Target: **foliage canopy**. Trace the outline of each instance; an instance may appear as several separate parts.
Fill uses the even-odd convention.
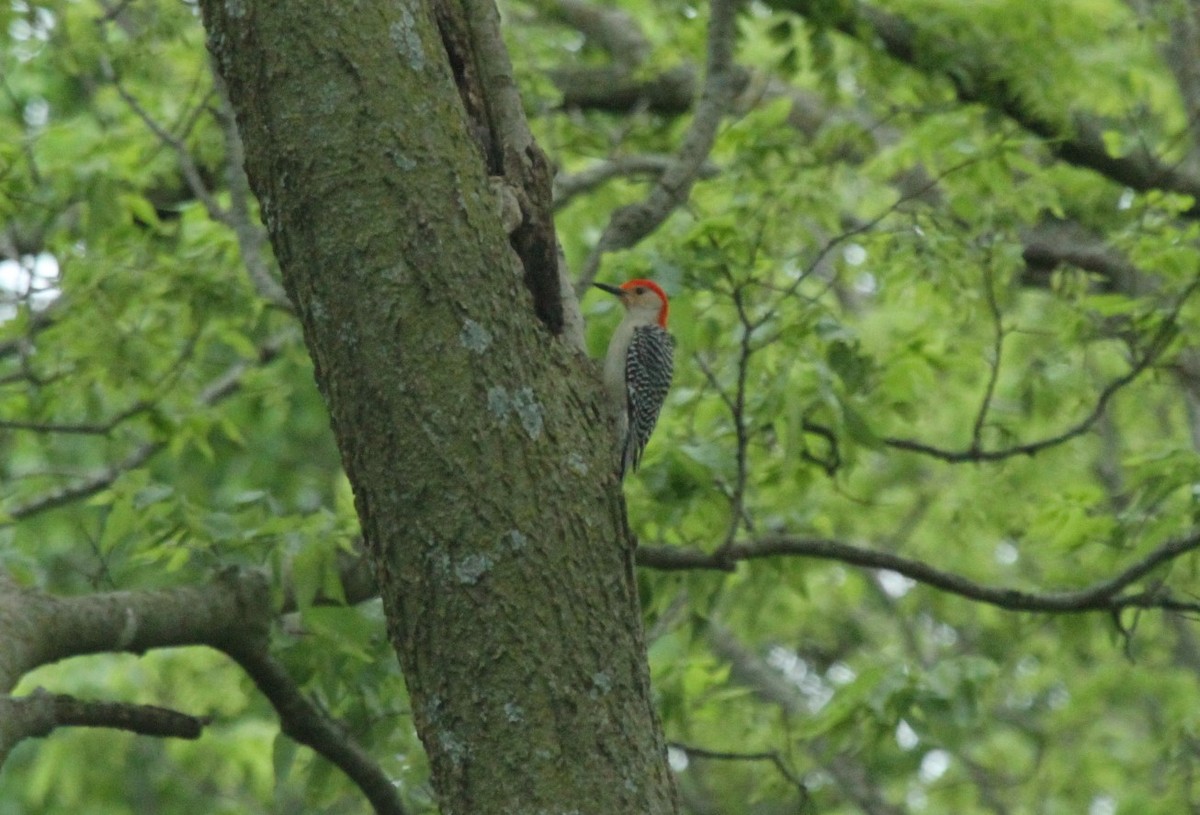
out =
[[[644,199],[703,113],[708,9],[683,2],[532,0],[505,4],[505,34],[532,129],[557,166],[555,223],[570,266],[585,278],[653,277],[671,292],[677,380],[640,472],[627,483],[653,678],[687,812],[1076,812],[1191,811],[1200,805],[1196,570],[1200,385],[1196,196],[1200,190],[1198,10],[1185,2],[896,0],[883,6],[779,0],[739,9],[732,99],[689,196],[655,232],[624,251],[601,251],[615,209]],[[348,725],[417,813],[436,808],[378,602],[342,580],[356,553],[357,519],[300,333],[280,287],[240,162],[231,115],[204,51],[204,32],[193,3],[8,1],[0,9],[0,286],[0,568],[22,585],[60,596],[201,585],[231,565],[266,569],[273,599],[291,610],[273,633],[273,652],[310,699]],[[181,811],[200,799],[211,812],[368,811],[349,779],[280,732],[275,713],[237,666],[203,647],[78,657],[24,675],[13,695],[35,690],[166,706],[212,717],[200,741],[160,740],[109,730],[67,730],[16,747],[0,774],[0,813]],[[599,357],[615,318],[610,302],[584,297],[588,347]]]

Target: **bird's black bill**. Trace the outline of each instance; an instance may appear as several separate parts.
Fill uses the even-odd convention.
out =
[[[624,295],[624,290],[619,287],[603,283],[595,282],[593,286],[619,297]]]

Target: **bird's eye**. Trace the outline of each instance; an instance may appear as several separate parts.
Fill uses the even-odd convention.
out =
[[[635,288],[634,293],[639,295],[644,294],[646,288],[639,286]]]

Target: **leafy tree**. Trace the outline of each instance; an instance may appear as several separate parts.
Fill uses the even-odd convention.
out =
[[[936,0],[664,4],[535,0],[505,4],[503,29],[490,2],[11,2],[0,8],[5,39],[0,76],[0,814],[34,812],[369,812],[1184,812],[1200,808],[1196,567],[1200,378],[1196,203],[1200,189],[1200,11],[1181,0],[954,3]],[[641,471],[617,483],[595,365],[616,315],[590,282],[652,276],[671,292],[677,378]]]

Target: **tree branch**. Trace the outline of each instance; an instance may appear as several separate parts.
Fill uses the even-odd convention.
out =
[[[1187,287],[1148,342],[1146,350],[1126,373],[1112,380],[1100,392],[1095,404],[1086,416],[1058,434],[1035,441],[992,450],[981,449],[977,433],[968,448],[957,450],[942,448],[912,439],[885,437],[881,439],[884,444],[895,449],[924,454],[949,463],[996,461],[1018,456],[1031,456],[1071,440],[1089,431],[1104,414],[1111,399],[1121,390],[1132,383],[1159,360],[1177,334],[1177,321],[1180,310],[1200,284],[1199,278]]]
[[[640,66],[649,52],[650,46],[636,18],[619,8],[604,6],[580,0],[546,0],[540,4],[549,19],[554,19],[574,28],[585,35],[590,41],[609,53],[616,65],[628,72]]]
[[[234,113],[221,77],[209,59],[209,67],[218,100],[215,116],[223,133],[226,149],[226,180],[230,194],[230,207],[221,220],[234,232],[243,264],[256,291],[268,304],[288,313],[294,313],[291,301],[281,283],[272,273],[266,258],[267,237],[265,230],[251,214],[252,193],[244,169],[245,156]]]
[[[183,139],[174,135],[153,118],[150,114],[126,88],[110,62],[105,59],[102,64],[105,73],[120,97],[133,112],[159,140],[176,155],[181,173],[193,195],[201,203],[212,220],[219,223],[228,223],[227,215],[209,189]],[[204,101],[196,109],[197,113],[207,107]]]
[[[149,736],[197,739],[207,720],[157,706],[117,702],[82,700],[69,695],[53,694],[40,688],[27,695],[18,697],[0,695],[0,766],[16,744],[25,739],[44,737],[57,728],[69,726],[118,729]]]
[[[1098,289],[1124,294],[1131,297],[1152,293],[1156,288],[1153,278],[1144,270],[1139,268],[1121,252],[1076,222],[1049,218],[1022,232],[1022,257],[1027,266],[1021,280],[1025,284],[1042,288],[1049,288],[1051,273],[1061,266],[1068,265],[1092,273],[1104,280],[1098,284]]]
[[[691,111],[696,101],[696,69],[690,65],[679,65],[645,78],[628,75],[623,68],[610,66],[562,68],[550,71],[550,78],[562,96],[561,107],[567,110],[594,110],[619,114],[642,110],[661,116],[678,116]]]
[[[1009,610],[1050,613],[1113,612],[1128,608],[1155,608],[1167,610],[1200,612],[1200,602],[1179,601],[1161,587],[1141,592],[1125,592],[1131,585],[1159,567],[1200,548],[1200,532],[1166,541],[1141,559],[1109,579],[1100,581],[1085,588],[1041,593],[985,586],[957,574],[937,569],[922,561],[833,540],[783,535],[769,536],[738,544],[710,553],[699,550],[673,547],[640,547],[637,551],[637,565],[663,570],[702,569],[732,571],[737,562],[776,557],[807,557],[835,561],[858,567],[893,571],[918,582],[949,593]]]
[[[796,789],[800,798],[800,808],[802,811],[809,799],[809,791],[803,781],[789,767],[777,751],[746,752],[728,751],[717,751],[676,742],[669,742],[668,747],[681,751],[691,759],[701,759],[731,761],[767,761],[773,764],[781,775]]]
[[[11,522],[23,519],[93,495],[109,486],[124,473],[137,468],[167,446],[165,441],[152,441],[139,445],[118,462],[99,469],[68,486],[52,490],[9,509],[5,513]],[[260,346],[257,360],[237,362],[209,383],[201,392],[197,399],[197,407],[207,407],[217,403],[238,390],[243,376],[250,368],[266,364],[276,358],[286,343],[286,335],[281,334]],[[0,522],[1,529],[6,522]]]
[[[716,623],[707,627],[709,645],[714,655],[730,665],[730,679],[748,688],[763,701],[777,706],[788,716],[803,715],[810,709],[806,700],[794,684],[738,639],[731,631]],[[883,793],[873,781],[872,775],[856,753],[836,748],[819,737],[802,741],[807,753],[832,776],[841,792],[867,815],[904,815],[906,810],[888,803]]]
[[[965,49],[953,42],[940,37],[905,18],[859,0],[855,0],[835,6],[815,0],[770,0],[769,5],[829,24],[841,32],[868,44],[878,43],[893,58],[927,74],[944,77],[952,84],[959,101],[977,103],[1003,114],[1045,142],[1048,149],[1065,162],[1093,170],[1115,182],[1139,191],[1158,189],[1187,195],[1200,202],[1200,176],[1191,170],[1165,162],[1140,144],[1124,156],[1110,156],[1103,138],[1105,127],[1098,117],[1083,112],[1047,117],[1006,78],[1005,66],[986,62],[978,51]],[[1195,204],[1185,213],[1190,218],[1200,217],[1200,203]]]
[[[732,297],[740,324],[735,390],[732,399],[727,399],[735,432],[735,479],[731,498],[731,518],[721,549],[726,550],[732,546],[744,520],[748,532],[754,532],[745,514],[745,502],[748,479],[748,452],[750,440],[750,432],[746,415],[746,397],[751,355],[756,350],[752,343],[754,332],[763,323],[752,321],[748,312],[742,287],[730,279],[733,286]]]
[[[982,265],[983,282],[985,289],[985,299],[993,325],[993,339],[992,358],[989,364],[989,373],[983,394],[972,429],[971,450],[980,450],[982,446],[982,434],[993,399],[1001,368],[1006,331],[1003,325],[1002,313],[997,299],[990,259]]]
[[[133,450],[117,463],[108,465],[80,478],[70,485],[49,491],[10,509],[5,513],[8,521],[0,521],[0,529],[12,522],[24,519],[40,513],[61,507],[81,499],[89,497],[106,488],[124,473],[135,469],[143,464],[166,446],[165,442],[158,441],[144,443]]]
[[[343,771],[362,791],[379,815],[404,815],[404,810],[392,781],[372,758],[345,730],[305,696],[281,664],[271,656],[265,647],[237,648],[226,651],[250,676],[261,693],[268,699],[279,715],[282,731],[292,739],[311,748]]]
[[[276,615],[264,576],[255,572],[228,570],[208,585],[149,591],[125,591],[61,598],[22,588],[0,572],[0,692],[12,688],[20,677],[39,666],[75,656],[114,652],[142,653],[153,648],[204,645],[222,651],[246,671],[277,712],[284,733],[311,748],[340,768],[358,785],[380,815],[403,815],[404,810],[389,778],[349,734],[302,694],[283,668],[268,654],[270,627]]]
[[[632,246],[655,230],[687,197],[714,144],[719,123],[731,107],[739,89],[738,74],[733,63],[738,0],[713,0],[710,10],[705,84],[692,122],[679,150],[676,160],[652,188],[643,201],[625,206],[615,211],[596,245],[585,262],[576,285],[576,292],[579,296],[591,286],[604,254]]]
[[[113,429],[127,420],[147,411],[153,406],[149,402],[138,401],[102,422],[86,423],[67,423],[41,422],[0,419],[0,429],[28,431],[38,433],[53,433],[87,435],[109,435]]]
[[[554,206],[556,210],[562,209],[576,196],[591,191],[613,178],[643,175],[659,177],[674,163],[674,157],[659,155],[636,155],[632,156],[617,156],[594,164],[580,172],[568,175],[559,173],[554,182]],[[698,178],[708,179],[716,176],[719,172],[718,168],[710,162],[704,162],[697,174]]]

